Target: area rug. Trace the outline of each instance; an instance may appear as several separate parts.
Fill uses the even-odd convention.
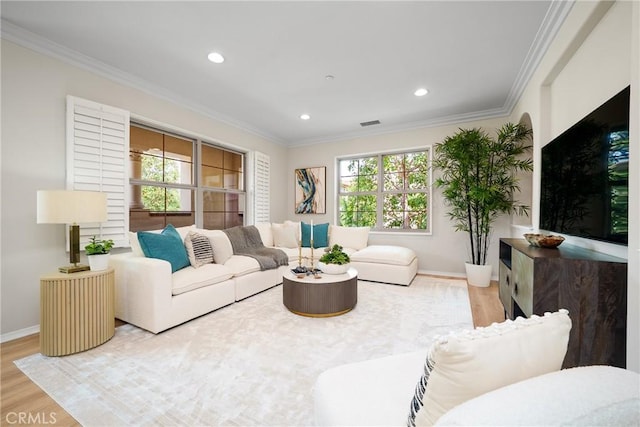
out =
[[[473,328],[466,281],[418,276],[410,287],[380,284],[360,281],[358,285],[358,302],[354,310],[341,316],[326,318],[307,318],[290,313],[282,303],[282,285],[156,335],[130,325],[120,326],[111,340],[92,350],[63,357],[48,357],[37,354],[14,362],[19,368],[84,426],[143,426],[160,425],[183,426],[298,426],[313,425],[313,406],[312,393],[315,380],[321,372],[337,365],[412,351],[427,350],[435,336],[460,328]]]

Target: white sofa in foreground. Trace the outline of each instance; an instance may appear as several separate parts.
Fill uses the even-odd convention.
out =
[[[635,372],[611,366],[587,366],[566,369],[539,376],[498,389],[470,400],[454,408],[441,417],[436,424],[442,426],[532,426],[568,425],[581,426],[640,426],[640,375]]]
[[[116,298],[116,318],[150,331],[157,333],[280,284],[285,271],[298,265],[300,253],[304,257],[311,256],[311,247],[299,248],[301,238],[300,223],[286,222],[282,224],[256,224],[264,246],[280,249],[288,255],[289,265],[261,271],[259,263],[251,257],[234,254],[230,240],[223,231],[198,229],[193,226],[175,229],[184,241],[190,232],[196,232],[207,237],[213,252],[213,263],[209,262],[197,267],[189,266],[173,271],[171,263],[163,259],[146,257],[139,245],[136,233],[131,233],[132,252],[110,256],[110,264],[115,270]],[[352,264],[358,270],[359,279],[405,285],[409,285],[417,273],[417,257],[410,249],[390,246],[368,246],[368,229],[329,226],[329,235],[324,237],[329,245],[340,244],[352,258]],[[324,248],[315,248],[314,255],[315,260],[324,253]]]
[[[436,340],[430,349],[339,366],[323,372],[318,378],[314,388],[314,413],[316,426],[361,426],[438,425],[473,426],[591,425],[608,426],[637,425],[640,421],[640,374],[612,366],[591,366],[560,370],[566,351],[571,322],[565,309],[540,317],[522,318],[468,331],[455,331]]]
[[[435,424],[439,426],[542,426],[565,425],[602,426],[640,426],[640,375],[634,372],[610,366],[590,366],[560,370],[534,377],[482,394],[448,410]],[[409,403],[415,391],[416,383],[421,373],[421,364],[424,360],[425,352],[415,352],[337,367],[320,377],[315,390],[315,422],[317,426],[395,426],[406,425],[409,411]]]

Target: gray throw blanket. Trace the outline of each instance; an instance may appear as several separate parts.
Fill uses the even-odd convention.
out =
[[[248,256],[257,260],[262,271],[288,265],[288,257],[286,253],[279,249],[265,247],[261,239],[258,229],[254,226],[238,226],[223,230],[229,238],[235,255],[239,255]]]

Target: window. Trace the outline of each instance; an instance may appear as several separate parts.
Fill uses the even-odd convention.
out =
[[[197,223],[197,216],[202,215],[203,228],[216,229],[226,228],[243,223],[244,187],[243,164],[243,155],[193,139],[132,123],[130,130],[130,182],[131,186],[130,219],[130,231],[137,231],[163,228],[169,223],[177,227]],[[202,202],[198,203],[200,194]],[[200,148],[200,156],[196,155]]]
[[[345,226],[368,226],[373,229],[392,231],[406,231],[411,230],[431,232],[431,209],[430,202],[431,180],[430,171],[431,148],[399,153],[388,153],[356,158],[338,159],[339,180],[338,201],[338,212],[339,224]]]
[[[203,227],[209,229],[223,229],[243,224],[244,204],[244,194],[243,155],[209,145],[203,144],[201,150],[202,156],[201,169],[203,192]]]

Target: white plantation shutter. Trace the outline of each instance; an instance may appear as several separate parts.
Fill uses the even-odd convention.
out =
[[[247,154],[247,162],[249,166],[247,169],[248,174],[249,192],[251,211],[248,211],[248,223],[251,224],[263,222],[270,222],[270,159],[268,155],[255,151]]]
[[[81,249],[92,235],[105,239],[113,239],[116,246],[128,246],[129,215],[128,210],[129,121],[130,115],[127,111],[67,95],[67,189],[77,190],[100,191],[107,194],[108,218],[106,222],[99,224],[80,224]]]

